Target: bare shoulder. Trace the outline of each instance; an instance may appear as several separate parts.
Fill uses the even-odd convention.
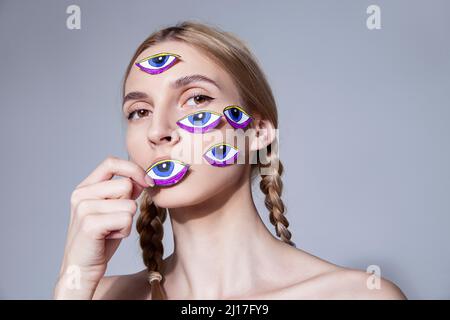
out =
[[[334,288],[335,290],[330,297],[337,299],[365,299],[402,300],[407,299],[406,297],[399,287],[388,279],[368,273],[362,270],[346,268],[340,268],[340,269],[327,275],[321,280],[325,283],[328,284],[330,288]]]
[[[296,299],[318,299],[363,300],[402,300],[407,299],[399,287],[389,280],[382,277],[373,278],[377,276],[368,273],[362,270],[339,267],[336,270],[324,273],[307,281],[301,282],[294,286],[290,294]]]
[[[370,274],[362,270],[347,268],[337,265],[297,248],[292,248],[289,254],[291,263],[288,270],[290,274],[295,274],[294,281],[291,280],[288,285],[281,288],[265,294],[257,298],[270,299],[406,299],[406,297],[400,289],[392,282],[382,277],[374,279],[375,275]]]
[[[93,296],[93,300],[139,300],[148,299],[150,292],[148,283],[146,279],[146,270],[143,270],[133,274],[107,276],[103,277],[100,281]]]

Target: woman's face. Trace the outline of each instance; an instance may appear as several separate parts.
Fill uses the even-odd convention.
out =
[[[223,119],[217,127],[211,131],[203,133],[191,133],[178,127],[176,122],[185,116],[199,110],[214,111],[221,114],[227,105],[241,105],[239,94],[230,76],[217,65],[199,51],[185,43],[174,41],[167,41],[148,48],[139,55],[135,62],[155,54],[166,52],[180,55],[182,60],[160,74],[149,74],[141,70],[134,64],[125,83],[125,95],[123,111],[128,123],[126,140],[128,153],[131,159],[145,170],[157,160],[168,159],[180,160],[190,165],[188,172],[182,180],[174,185],[166,187],[155,187],[149,190],[155,204],[161,207],[172,208],[195,205],[219,194],[226,189],[233,188],[243,179],[247,178],[248,165],[240,164],[233,164],[223,167],[211,166],[202,156],[212,145],[223,142],[233,143],[231,126]]]

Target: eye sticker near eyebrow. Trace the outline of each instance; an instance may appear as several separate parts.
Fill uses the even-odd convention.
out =
[[[201,110],[188,115],[177,121],[177,125],[181,128],[189,132],[194,133],[204,133],[213,129],[220,123],[222,115],[216,112],[204,110]]]
[[[235,105],[231,105],[224,108],[223,112],[226,119],[231,126],[236,129],[242,129],[246,127],[252,120],[252,117],[240,107]]]
[[[147,174],[154,180],[155,185],[162,186],[168,186],[173,185],[179,182],[185,175],[189,169],[189,165],[181,161],[180,160],[169,160],[162,160],[157,162],[153,164],[146,170]]]
[[[177,63],[180,60],[181,56],[176,54],[164,52],[163,53],[159,53],[143,59],[135,63],[135,65],[145,72],[154,75],[161,73],[167,70]]]
[[[219,143],[214,145],[207,150],[203,156],[206,161],[213,166],[222,167],[229,165],[234,164],[237,158],[239,153],[238,149],[233,146],[229,144],[223,143]]]

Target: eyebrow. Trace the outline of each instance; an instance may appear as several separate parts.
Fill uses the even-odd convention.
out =
[[[137,91],[135,91],[127,94],[123,99],[123,104],[130,100],[135,100],[144,99],[148,98],[148,95],[146,93]]]
[[[213,80],[205,76],[199,74],[195,74],[193,75],[185,76],[178,79],[171,86],[175,89],[188,85],[194,82],[206,82],[211,84],[215,86],[220,90],[220,86]]]
[[[217,83],[217,82],[205,76],[198,74],[193,74],[195,75],[190,75],[182,77],[178,79],[171,84],[172,89],[178,89],[180,88],[188,85],[195,82],[204,82],[209,83],[215,86],[220,90],[220,86]],[[125,95],[123,99],[123,103],[124,105],[127,101],[132,100],[146,99],[149,97],[146,93],[138,91],[134,91]]]

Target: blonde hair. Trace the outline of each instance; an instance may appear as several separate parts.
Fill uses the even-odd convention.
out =
[[[135,60],[145,50],[153,45],[166,41],[181,41],[191,45],[202,52],[223,68],[232,78],[237,88],[244,107],[251,113],[257,114],[263,119],[269,120],[278,129],[278,122],[277,108],[273,94],[264,74],[258,64],[256,59],[244,43],[232,34],[204,24],[190,21],[185,21],[157,31],[150,35],[137,49],[127,68],[123,85],[123,93],[125,93],[125,81]],[[164,279],[163,247],[162,243],[163,235],[163,224],[166,218],[167,209],[158,207],[152,203],[148,193],[144,191],[140,207],[140,215],[137,221],[136,227],[140,237],[140,244],[143,251],[143,260],[148,270],[148,279],[151,286],[152,299],[166,299],[166,295],[163,289]],[[283,167],[276,152],[272,152],[274,141],[267,149],[267,155],[271,161],[277,161],[277,166],[263,166],[259,161],[252,165],[252,180],[258,175],[254,173],[263,167],[265,174],[261,174],[260,188],[265,196],[265,205],[270,214],[270,221],[275,227],[276,234],[284,242],[294,247],[295,245],[291,240],[291,234],[288,229],[289,223],[285,215],[285,207],[281,197],[283,185],[281,178]]]

